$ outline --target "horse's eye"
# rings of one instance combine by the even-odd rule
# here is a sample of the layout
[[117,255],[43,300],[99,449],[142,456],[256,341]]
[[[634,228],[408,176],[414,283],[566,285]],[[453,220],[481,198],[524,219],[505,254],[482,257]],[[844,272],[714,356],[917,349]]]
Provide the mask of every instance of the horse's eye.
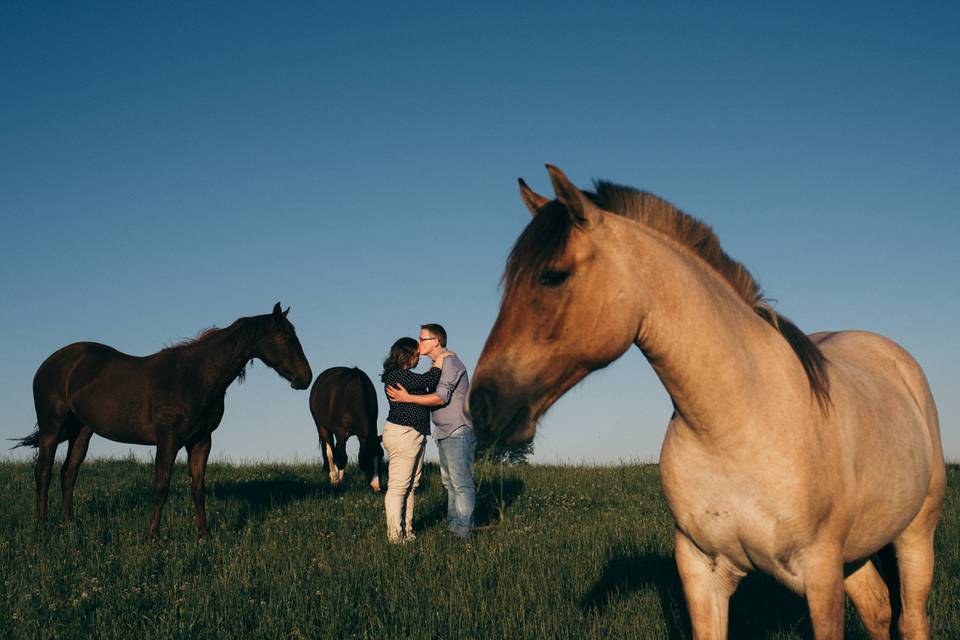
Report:
[[557,287],[564,283],[569,276],[568,272],[552,270],[549,270],[542,273],[539,279],[540,284],[547,287]]

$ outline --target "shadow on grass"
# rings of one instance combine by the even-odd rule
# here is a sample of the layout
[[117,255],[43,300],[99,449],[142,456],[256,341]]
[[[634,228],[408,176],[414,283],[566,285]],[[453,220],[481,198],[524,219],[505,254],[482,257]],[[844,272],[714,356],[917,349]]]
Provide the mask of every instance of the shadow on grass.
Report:
[[482,527],[497,524],[505,517],[510,507],[523,491],[524,487],[523,480],[515,478],[505,478],[501,481],[495,480],[481,487],[477,499],[477,503],[475,511],[475,526]]
[[[251,519],[260,520],[265,513],[296,501],[332,495],[344,491],[326,483],[312,482],[292,473],[279,473],[268,479],[260,479],[219,482],[208,485],[206,494],[220,500],[241,502],[240,525]],[[207,507],[208,513],[210,506],[208,502]]]
[[[480,528],[496,524],[504,517],[510,506],[523,491],[524,483],[519,478],[506,478],[502,483],[498,481],[492,483],[480,483],[477,487],[476,503],[474,513],[474,526]],[[447,501],[446,490],[443,491],[442,498],[433,502],[416,520],[414,524],[414,530],[419,531],[428,529],[445,522],[447,517]],[[439,469],[436,475],[439,479]]]
[[585,612],[595,612],[602,615],[615,601],[626,596],[635,591],[653,588],[659,597],[670,640],[686,639],[692,637],[688,614],[678,573],[672,557],[654,554],[647,554],[640,556],[617,553],[609,560],[601,576],[581,600],[580,607]]
[[[692,639],[690,619],[673,556],[653,554],[638,555],[618,554],[611,558],[599,579],[583,597],[579,606],[585,612],[595,612],[602,615],[613,603],[633,592],[651,588],[657,592],[670,640]],[[758,573],[751,573],[743,580],[730,602],[729,619],[729,637],[734,638],[770,638],[786,632],[793,632],[804,638],[813,638],[812,630],[804,601],[768,576]],[[860,630],[847,621],[847,638],[862,638]]]
[[[281,472],[268,479],[213,481],[208,479],[205,494],[208,499],[206,503],[207,515],[213,525],[223,510],[215,503],[211,503],[209,498],[231,502],[239,503],[239,518],[236,524],[241,526],[252,519],[256,521],[262,520],[265,513],[295,501],[331,495],[343,491],[324,483],[319,484],[307,480],[293,473]],[[115,519],[117,515],[131,513],[142,514],[145,532],[154,507],[154,494],[152,484],[145,476],[143,481],[134,482],[111,491],[93,491],[85,500],[76,499],[76,525],[82,527],[86,521],[101,522]],[[184,482],[184,477],[176,469],[168,497],[164,505],[165,517],[177,517],[168,514],[185,511],[192,517],[193,503],[188,482]],[[55,525],[62,508],[58,487],[56,493],[51,489],[50,514]]]

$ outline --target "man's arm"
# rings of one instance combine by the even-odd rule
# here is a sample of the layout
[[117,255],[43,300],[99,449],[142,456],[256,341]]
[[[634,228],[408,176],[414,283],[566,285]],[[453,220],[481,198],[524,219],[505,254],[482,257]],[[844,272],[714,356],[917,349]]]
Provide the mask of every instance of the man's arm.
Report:
[[466,370],[465,365],[454,355],[450,355],[444,362],[441,372],[441,376],[436,388],[436,394],[441,400],[441,405],[445,405],[449,403],[455,390]]

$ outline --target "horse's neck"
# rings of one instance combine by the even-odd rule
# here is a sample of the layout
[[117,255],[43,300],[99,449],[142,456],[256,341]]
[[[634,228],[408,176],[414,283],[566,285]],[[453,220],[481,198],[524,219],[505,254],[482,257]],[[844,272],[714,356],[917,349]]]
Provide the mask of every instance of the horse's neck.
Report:
[[[644,233],[644,240],[636,253],[646,308],[636,343],[647,357],[672,399],[677,412],[692,430],[714,436],[741,429],[756,422],[757,408],[767,402],[777,402],[782,393],[795,393],[789,385],[805,384],[802,369],[785,340],[753,311],[710,267],[678,246],[654,233]],[[777,387],[772,388],[771,377]]]
[[242,321],[238,321],[199,344],[191,355],[197,364],[203,381],[214,389],[225,390],[236,379],[253,355],[253,341],[248,339],[250,333],[249,328],[244,326]]

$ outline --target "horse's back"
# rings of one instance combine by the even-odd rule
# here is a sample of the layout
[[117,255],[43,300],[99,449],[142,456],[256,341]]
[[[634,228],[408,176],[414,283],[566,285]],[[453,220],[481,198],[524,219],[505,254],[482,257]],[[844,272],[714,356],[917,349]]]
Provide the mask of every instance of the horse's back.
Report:
[[339,366],[330,368],[318,374],[311,391],[310,406],[313,416],[318,425],[330,428],[339,428],[347,434],[365,432],[371,429],[376,432],[377,405],[375,388],[368,375],[359,368]]
[[866,391],[893,392],[900,397],[905,393],[923,416],[924,422],[930,431],[939,441],[939,427],[935,404],[926,378],[920,365],[907,350],[894,341],[884,336],[866,331],[843,331],[811,334],[810,338],[821,350],[834,368],[831,384],[858,386]]

